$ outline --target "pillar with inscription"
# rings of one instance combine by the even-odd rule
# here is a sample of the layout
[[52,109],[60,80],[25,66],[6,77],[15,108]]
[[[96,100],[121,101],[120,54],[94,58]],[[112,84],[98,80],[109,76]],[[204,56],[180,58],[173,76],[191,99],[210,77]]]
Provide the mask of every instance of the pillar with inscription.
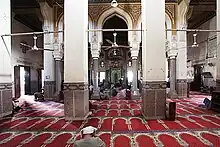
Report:
[[138,75],[137,76],[138,72],[138,62],[139,46],[139,42],[137,41],[133,41],[131,46],[132,46],[131,50],[132,66],[133,77],[132,84],[132,99],[136,99],[140,98],[140,97],[139,91],[137,86],[138,80],[137,82],[138,77],[137,79]]
[[[5,44],[1,38],[0,43],[0,118],[4,116],[8,115],[12,113],[12,77],[11,58],[11,37],[4,37],[5,42]],[[1,1],[0,18],[0,30],[1,34],[11,34],[11,10],[10,1],[6,0],[2,0],[4,1]]]
[[64,97],[65,95],[64,102],[64,111],[66,120],[84,120],[89,114],[89,104],[88,75],[88,39],[87,35],[88,23],[88,0],[81,0],[76,3],[75,1],[71,0],[64,0],[64,32],[65,37],[64,44],[65,48],[64,55]]
[[[54,99],[55,89],[55,63],[52,51],[49,51],[45,50],[44,53],[44,95],[45,99],[49,99],[52,100]],[[46,31],[54,31],[53,14],[53,8],[51,8],[47,2],[40,2],[40,4],[41,12],[44,18],[43,26],[43,30]],[[49,49],[53,49],[54,38],[54,34],[50,33],[52,34],[44,34],[44,48]]]
[[169,60],[170,69],[169,70],[170,74],[169,72],[170,78],[169,77],[170,82],[170,90],[168,94],[168,97],[171,98],[177,98],[178,96],[177,97],[176,86],[176,60],[178,53],[177,47],[177,43],[176,36],[174,36],[171,43],[171,46],[168,46],[168,50],[167,53]]
[[[176,61],[176,65],[177,81],[176,88],[178,96],[178,98],[183,98],[187,97],[187,58],[187,32],[182,31],[178,31],[180,32],[177,32],[178,51],[178,55]],[[187,1],[182,1],[178,6],[178,13],[177,28],[180,29],[187,29],[187,18],[186,18],[188,10],[190,0],[185,0]]]
[[93,62],[93,72],[92,76],[93,86],[93,92],[92,99],[100,99],[100,96],[98,86],[98,78],[99,62],[99,57],[100,49],[100,45],[96,40],[98,39],[94,39],[94,40],[91,44],[91,51]]
[[[219,46],[220,42],[220,32],[218,32],[217,35],[217,60],[216,64],[217,68],[216,84],[216,88],[219,92],[220,90],[220,44]],[[220,2],[219,0],[215,0],[217,1],[217,9],[216,13],[217,17],[217,30],[220,30]]]
[[[142,63],[143,71],[143,80],[142,95],[143,103],[142,107],[143,115],[146,119],[161,119],[165,118],[166,102],[166,84],[165,80],[166,76],[165,69],[165,62],[166,60],[165,49],[165,2],[164,0],[142,0],[142,24],[144,32],[143,35]],[[156,6],[158,9],[152,9],[152,6]]]
[[62,76],[62,69],[61,67],[62,61],[61,61],[63,57],[63,50],[61,44],[60,44],[56,42],[54,44],[54,49],[53,54],[55,61],[55,67],[56,71],[55,73],[56,81],[55,79],[56,85],[56,99],[57,101],[61,100],[59,98],[59,94],[61,90]]

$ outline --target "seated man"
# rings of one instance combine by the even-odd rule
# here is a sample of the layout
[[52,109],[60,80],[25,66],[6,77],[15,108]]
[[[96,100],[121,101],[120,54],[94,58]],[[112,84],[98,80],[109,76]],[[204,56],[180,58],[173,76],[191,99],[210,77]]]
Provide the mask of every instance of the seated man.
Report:
[[95,131],[96,133],[97,129],[91,126],[90,126],[83,128],[81,132],[82,134],[82,139],[80,140],[75,141],[74,146],[75,147],[104,147],[106,146],[104,142],[98,137],[95,136]]

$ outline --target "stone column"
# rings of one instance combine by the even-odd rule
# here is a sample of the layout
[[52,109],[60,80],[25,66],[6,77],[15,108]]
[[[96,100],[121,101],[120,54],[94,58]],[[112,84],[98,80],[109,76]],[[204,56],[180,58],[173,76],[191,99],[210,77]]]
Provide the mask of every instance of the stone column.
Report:
[[[142,24],[144,32],[143,33],[143,45],[142,54],[143,80],[142,95],[143,103],[142,108],[143,114],[146,119],[165,119],[166,101],[166,84],[165,79],[166,75],[165,70],[165,61],[166,59],[165,50],[165,2],[164,0],[142,0],[142,20],[143,18]],[[157,6],[157,9],[152,9],[152,6]]]
[[92,99],[100,99],[100,95],[98,87],[98,80],[99,64],[99,57],[100,45],[96,40],[96,38],[94,38],[94,42],[91,43],[91,52],[93,60],[93,73],[92,77],[93,85],[93,92]]
[[138,65],[138,60],[139,46],[139,42],[135,41],[136,42],[132,42],[131,54],[132,60],[132,70],[133,74],[132,87],[132,99],[136,99],[140,98],[140,94],[138,89],[137,86],[138,81],[137,81]]
[[[2,39],[0,41],[0,118],[4,116],[8,115],[12,113],[12,77],[11,58],[11,37],[4,37],[5,43],[4,45],[4,43]],[[1,34],[11,34],[11,10],[10,1],[6,0],[2,0],[4,1],[1,1],[0,18],[0,30]]]
[[[219,46],[220,42],[220,32],[218,32],[217,35],[217,46],[218,44],[217,49],[217,60],[216,65],[217,69],[216,84],[216,88],[217,88],[216,90],[220,91],[220,44]],[[215,0],[217,1],[217,9],[216,13],[217,17],[217,30],[220,30],[220,2],[219,0]]]
[[173,38],[171,45],[171,48],[170,46],[167,52],[169,60],[170,69],[169,70],[170,74],[169,72],[170,78],[169,78],[170,80],[170,90],[168,94],[168,97],[171,98],[177,98],[178,96],[177,97],[176,86],[176,58],[178,53],[177,46],[176,38],[177,37]]
[[88,78],[88,38],[87,34],[88,24],[88,0],[81,0],[76,3],[75,1],[71,0],[64,0],[64,32],[65,37],[64,44],[65,48],[64,55],[64,97],[65,95],[64,102],[64,111],[66,120],[84,120],[89,114],[89,101]]
[[[45,99],[50,99],[51,101],[54,97],[55,91],[55,62],[53,56],[53,52],[51,51],[44,50],[44,95]],[[43,26],[43,30],[46,31],[54,31],[53,14],[53,8],[52,8],[45,2],[40,2],[40,4],[41,12],[44,18]],[[53,49],[54,35],[55,34],[44,34],[44,48],[49,49]]]
[[[187,32],[182,31],[178,31],[180,32],[177,32],[178,51],[177,61],[176,62],[177,82],[176,88],[177,92],[179,98],[183,98],[187,97]],[[180,29],[187,29],[187,14],[190,0],[185,0],[187,1],[182,1],[178,6],[178,13],[177,28]]]
[[63,49],[62,49],[60,44],[56,43],[54,45],[54,49],[53,54],[55,61],[55,65],[56,73],[55,71],[56,81],[55,79],[56,85],[56,100],[60,101],[59,100],[59,94],[61,90],[62,76],[62,71],[61,67],[63,55]]

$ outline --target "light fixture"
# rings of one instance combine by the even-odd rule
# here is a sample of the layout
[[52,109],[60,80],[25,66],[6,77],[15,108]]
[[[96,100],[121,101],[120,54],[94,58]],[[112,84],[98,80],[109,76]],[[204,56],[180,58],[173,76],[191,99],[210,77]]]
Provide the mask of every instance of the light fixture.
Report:
[[114,48],[113,53],[113,55],[116,56],[117,54],[116,50]]
[[117,1],[116,0],[112,0],[111,5],[113,7],[117,7],[118,5]]
[[197,33],[194,33],[193,36],[193,42],[194,42],[192,46],[194,48],[199,46],[197,43]]

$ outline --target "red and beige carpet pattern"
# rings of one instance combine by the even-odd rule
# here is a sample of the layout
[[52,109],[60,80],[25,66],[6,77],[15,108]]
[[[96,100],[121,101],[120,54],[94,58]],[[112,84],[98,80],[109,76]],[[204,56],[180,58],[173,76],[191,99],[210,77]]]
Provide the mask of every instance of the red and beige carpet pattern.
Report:
[[36,102],[28,100],[23,110],[18,113],[13,117],[6,117],[0,120],[0,147],[15,147],[13,146],[32,147],[65,147],[72,146],[74,141],[80,138],[79,132],[81,128],[91,125],[99,129],[98,135],[103,139],[108,147],[132,147],[137,146],[141,147],[166,146],[173,146],[177,147],[182,146],[191,146],[195,147],[212,146],[220,146],[220,115],[214,112],[199,107],[205,97],[211,97],[197,94],[192,94],[190,98],[179,100],[181,99],[171,100],[177,102],[177,116],[176,121],[156,120],[147,121],[142,118],[141,113],[141,100],[119,100],[99,101],[101,102],[93,101],[99,106],[87,120],[83,121],[79,121],[65,122],[63,108],[63,104],[52,102]]

